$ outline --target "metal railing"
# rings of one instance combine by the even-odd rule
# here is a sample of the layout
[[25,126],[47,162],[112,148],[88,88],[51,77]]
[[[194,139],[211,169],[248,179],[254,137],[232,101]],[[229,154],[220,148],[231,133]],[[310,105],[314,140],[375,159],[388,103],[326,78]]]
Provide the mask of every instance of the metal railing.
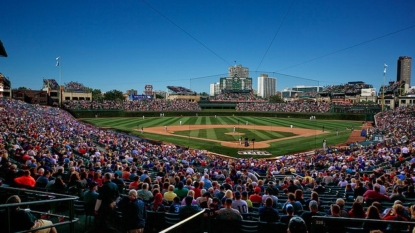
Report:
[[[13,193],[19,195],[25,195],[29,193],[31,194],[55,197],[49,200],[23,201],[21,203],[5,204],[0,205],[0,209],[5,209],[6,213],[7,221],[7,232],[11,233],[11,228],[10,223],[11,223],[9,207],[27,206],[34,205],[42,205],[48,203],[58,203],[69,202],[68,212],[68,216],[60,214],[47,213],[40,211],[36,211],[30,210],[31,213],[40,214],[46,214],[49,216],[56,217],[61,220],[56,223],[52,223],[52,225],[31,229],[24,231],[19,232],[29,232],[58,226],[67,225],[69,224],[69,233],[75,233],[75,223],[79,221],[79,219],[74,217],[75,212],[74,209],[74,201],[78,199],[78,196],[73,196],[62,194],[47,192],[38,191],[29,189],[19,188],[6,187],[0,186],[0,190],[4,192],[9,194]],[[64,221],[60,221],[63,219]]]
[[204,209],[199,212],[179,222],[171,226],[160,232],[161,233],[166,233],[172,231],[172,230],[180,228],[181,226],[188,222],[205,213],[207,211]]
[[[382,220],[370,219],[351,218],[339,217],[317,216],[312,217],[311,229],[309,229],[309,233],[315,233],[326,232],[326,227],[328,222],[338,224],[336,226],[337,232],[351,232],[358,231],[364,229],[363,226],[355,227],[354,223],[362,223],[360,224],[367,223],[378,224],[380,230],[385,231],[387,227],[382,227],[385,226],[402,227],[399,229],[407,228],[411,228],[415,226],[415,222],[409,221]],[[339,229],[343,227],[346,229]]]

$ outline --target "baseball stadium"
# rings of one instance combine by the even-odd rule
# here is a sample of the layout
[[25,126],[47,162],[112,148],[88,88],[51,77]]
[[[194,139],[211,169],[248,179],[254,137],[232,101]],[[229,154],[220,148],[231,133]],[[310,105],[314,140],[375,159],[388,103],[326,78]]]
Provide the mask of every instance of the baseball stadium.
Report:
[[[145,206],[145,224],[141,225],[143,232],[285,232],[289,223],[284,219],[297,215],[300,226],[312,233],[323,232],[366,232],[377,230],[412,228],[413,222],[389,221],[415,200],[413,185],[396,179],[412,180],[414,105],[393,105],[412,98],[412,90],[399,81],[382,87],[382,95],[372,94],[373,86],[362,82],[350,82],[346,84],[321,87],[317,85],[298,85],[281,92],[279,101],[271,101],[272,97],[263,97],[254,92],[251,77],[242,77],[238,74],[218,78],[219,83],[210,96],[200,95],[188,87],[170,84],[164,98],[159,98],[152,90],[152,84],[146,84],[143,94],[131,93],[122,94],[123,99],[94,99],[90,88],[74,81],[60,85],[54,79],[43,79],[43,90],[10,90],[10,81],[4,77],[2,109],[2,158],[0,196],[3,209],[24,204],[30,207],[29,212],[51,232],[98,232],[96,222],[103,221],[96,207],[97,200],[85,198],[92,193],[104,193],[103,188],[109,183],[114,183],[118,201],[112,219],[105,220],[111,232],[125,232],[125,210],[122,202],[136,196]],[[374,210],[376,205],[383,211],[389,212],[382,219],[358,217],[358,212]],[[233,211],[236,220],[221,220],[218,216],[227,209],[232,208],[232,203],[243,203]],[[13,232],[13,217],[9,223],[1,224],[0,232]],[[194,206],[195,211],[184,217],[180,215],[182,206]],[[380,188],[389,185],[384,195],[379,192]],[[1,211],[3,221],[9,212]]]

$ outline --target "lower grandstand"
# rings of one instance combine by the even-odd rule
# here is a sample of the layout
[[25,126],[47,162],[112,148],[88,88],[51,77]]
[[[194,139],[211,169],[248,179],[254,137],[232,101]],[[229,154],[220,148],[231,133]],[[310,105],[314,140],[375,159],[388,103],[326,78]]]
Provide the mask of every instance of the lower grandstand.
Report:
[[[123,180],[112,180],[118,183],[120,198],[128,198],[129,190],[133,189],[142,190],[145,183],[153,197],[162,192],[162,203],[155,202],[153,198],[138,194],[146,207],[145,232],[158,232],[180,221],[180,208],[169,208],[173,205],[171,197],[179,197],[178,206],[183,206],[183,200],[188,194],[197,206],[206,209],[206,214],[193,219],[192,232],[217,232],[227,229],[223,223],[232,224],[234,232],[242,232],[249,225],[251,232],[266,232],[262,222],[270,216],[263,213],[263,208],[274,208],[281,214],[269,223],[275,231],[277,225],[283,229],[289,228],[283,217],[292,212],[303,219],[309,233],[332,232],[331,225],[336,224],[335,232],[365,232],[371,230],[412,229],[411,210],[415,197],[413,176],[415,163],[414,106],[401,107],[377,114],[373,125],[367,131],[380,134],[389,139],[365,146],[320,149],[312,152],[286,155],[270,160],[251,158],[234,158],[211,154],[207,151],[181,147],[169,144],[157,144],[124,134],[80,122],[63,109],[28,104],[20,101],[8,99],[5,103],[0,124],[2,131],[0,144],[2,157],[0,170],[1,186],[0,198],[4,201],[12,194],[19,194],[29,210],[40,219],[43,215],[54,223],[61,221],[58,217],[64,215],[71,221],[74,215],[67,215],[69,207],[45,203],[38,207],[32,200],[41,200],[42,195],[30,195],[30,190],[43,190],[48,198],[55,198],[55,193],[76,196],[79,200],[70,203],[76,209],[81,224],[72,225],[72,231],[92,230],[93,224],[86,224],[87,209],[83,208],[88,200],[82,194],[96,184],[101,187],[103,173],[118,174]],[[245,209],[235,207],[238,217],[235,221],[227,222],[214,213],[229,199],[236,204],[242,197]],[[114,221],[105,222],[105,226],[125,231],[123,210],[120,205]],[[361,213],[375,211],[377,217],[374,221],[358,215],[359,209]],[[27,171],[34,183],[22,183],[20,178]],[[202,204],[205,198],[210,199],[223,204],[218,206]],[[307,217],[312,210],[318,213],[318,222]],[[7,224],[5,216],[0,224],[2,232],[7,232]],[[68,227],[58,226],[58,232],[70,231]],[[136,175],[143,178],[143,182],[133,182]],[[287,202],[295,203],[298,209],[287,206]],[[181,225],[181,231],[189,230],[188,225]],[[394,213],[382,214],[391,207]],[[17,192],[2,187],[15,187]],[[337,218],[327,218],[333,215],[342,214]],[[343,220],[342,224],[334,221]],[[408,208],[407,217],[404,210]],[[46,179],[38,179],[44,175]],[[98,192],[104,191],[98,187]]]

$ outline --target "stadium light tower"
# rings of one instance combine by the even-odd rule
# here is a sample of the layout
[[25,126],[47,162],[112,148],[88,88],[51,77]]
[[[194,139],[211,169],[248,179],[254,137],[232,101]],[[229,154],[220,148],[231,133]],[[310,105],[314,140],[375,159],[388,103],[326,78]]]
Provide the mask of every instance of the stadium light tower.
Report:
[[3,45],[1,39],[0,42],[0,56],[7,57],[8,57],[7,53]]
[[387,64],[384,64],[383,80],[382,93],[382,112],[384,111],[385,99],[384,92],[385,92],[384,88],[385,90],[385,79],[387,68],[388,67]]

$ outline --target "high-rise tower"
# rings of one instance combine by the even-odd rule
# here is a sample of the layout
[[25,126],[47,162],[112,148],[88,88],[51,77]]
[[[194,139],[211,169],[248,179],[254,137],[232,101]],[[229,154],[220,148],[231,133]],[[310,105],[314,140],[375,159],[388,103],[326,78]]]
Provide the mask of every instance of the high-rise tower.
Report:
[[397,81],[405,81],[405,83],[409,85],[410,88],[411,84],[411,64],[412,58],[407,56],[400,56],[397,62]]

